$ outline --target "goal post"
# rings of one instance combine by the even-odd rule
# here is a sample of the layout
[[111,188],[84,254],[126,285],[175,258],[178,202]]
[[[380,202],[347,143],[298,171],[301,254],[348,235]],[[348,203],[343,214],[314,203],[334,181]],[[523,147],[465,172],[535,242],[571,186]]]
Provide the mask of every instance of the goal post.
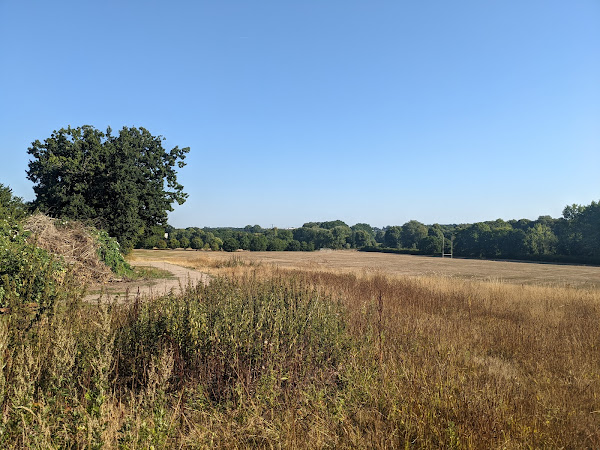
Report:
[[442,232],[442,246],[441,257],[444,258],[444,257],[449,256],[451,258],[453,258],[453,245],[454,235],[451,236],[450,243],[450,253],[446,253],[445,250],[445,237]]

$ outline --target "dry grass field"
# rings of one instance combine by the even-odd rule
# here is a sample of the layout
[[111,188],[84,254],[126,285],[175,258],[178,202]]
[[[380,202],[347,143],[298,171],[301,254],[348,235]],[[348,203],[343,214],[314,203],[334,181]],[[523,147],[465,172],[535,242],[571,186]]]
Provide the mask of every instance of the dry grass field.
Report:
[[438,258],[423,256],[360,252],[351,250],[306,252],[238,252],[234,253],[173,250],[134,250],[130,258],[135,261],[166,261],[197,269],[225,265],[234,258],[250,264],[262,263],[282,268],[318,271],[332,271],[340,273],[378,273],[387,275],[414,276],[439,276],[469,280],[494,281],[518,284],[588,288],[600,288],[600,267],[482,260]]
[[[600,268],[594,267],[437,258],[339,251],[306,253],[278,252],[252,252],[135,251],[134,260],[164,260],[253,284],[252,280],[299,279],[341,303],[348,312],[347,323],[351,335],[363,340],[363,345],[350,353],[343,370],[346,390],[331,397],[300,401],[317,402],[307,408],[290,403],[258,430],[249,417],[241,429],[264,437],[263,444],[295,447],[468,448],[600,448]],[[224,446],[243,445],[229,423],[219,423]],[[276,430],[277,439],[267,438],[269,431]]]
[[80,303],[76,290],[63,292],[51,314],[22,329],[14,314],[0,320],[0,400],[4,399],[0,425],[0,448],[408,448],[447,449],[600,448],[600,299],[599,268],[433,258],[352,252],[274,253],[168,251],[135,251],[130,257],[134,262],[167,261],[209,273],[212,281],[163,295],[122,302]]

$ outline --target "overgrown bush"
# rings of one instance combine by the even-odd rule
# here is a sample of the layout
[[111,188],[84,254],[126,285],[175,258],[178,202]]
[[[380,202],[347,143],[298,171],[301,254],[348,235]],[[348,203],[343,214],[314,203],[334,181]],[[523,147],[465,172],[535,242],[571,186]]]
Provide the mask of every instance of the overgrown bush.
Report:
[[62,283],[66,272],[63,262],[27,241],[28,233],[23,230],[19,223],[10,218],[0,219],[0,306],[6,314],[15,314],[27,324],[31,320],[36,320],[47,311],[52,309],[59,287]]
[[271,402],[288,388],[313,382],[336,383],[338,367],[345,359],[349,343],[343,309],[339,304],[298,282],[278,280],[265,282],[216,279],[207,286],[200,285],[183,296],[170,296],[152,302],[132,305],[127,319],[120,329],[115,343],[119,357],[119,376],[131,386],[143,386],[148,376],[147,370],[166,348],[174,353],[175,369],[170,382],[177,385],[195,380],[205,389],[209,398],[216,402],[237,401],[244,396],[268,396]]
[[133,273],[131,266],[126,262],[121,251],[121,248],[116,238],[110,237],[106,231],[103,230],[91,229],[99,245],[98,250],[98,257],[116,274],[122,276],[131,276]]

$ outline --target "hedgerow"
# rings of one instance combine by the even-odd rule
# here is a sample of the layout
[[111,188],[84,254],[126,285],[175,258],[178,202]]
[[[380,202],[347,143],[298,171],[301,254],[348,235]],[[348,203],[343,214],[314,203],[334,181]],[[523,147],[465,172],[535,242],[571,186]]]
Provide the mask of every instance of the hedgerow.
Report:
[[0,306],[4,314],[16,314],[22,319],[26,317],[32,320],[36,320],[47,311],[52,309],[55,300],[66,273],[66,268],[62,260],[52,256],[46,251],[29,242],[27,238],[29,233],[24,230],[18,222],[10,217],[0,218]]

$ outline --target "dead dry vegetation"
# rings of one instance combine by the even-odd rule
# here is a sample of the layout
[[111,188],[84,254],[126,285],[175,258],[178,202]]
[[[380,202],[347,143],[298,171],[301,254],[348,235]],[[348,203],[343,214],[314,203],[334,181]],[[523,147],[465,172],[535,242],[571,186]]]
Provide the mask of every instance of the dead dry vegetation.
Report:
[[73,267],[73,272],[81,282],[105,282],[115,277],[110,269],[98,256],[99,242],[92,237],[89,229],[80,222],[75,221],[63,222],[38,213],[27,218],[24,225],[25,230],[32,233],[32,239],[37,247],[41,248],[58,257],[63,258],[65,262]]
[[[355,355],[352,361],[358,374],[374,362],[376,375],[369,391],[379,408],[371,411],[372,433],[388,430],[377,439],[367,433],[363,438],[373,439],[383,446],[393,446],[410,442],[433,446],[510,447],[535,446],[595,447],[600,444],[600,361],[598,350],[600,343],[600,291],[580,278],[579,269],[596,271],[592,268],[515,263],[515,270],[522,272],[521,284],[478,280],[494,278],[487,266],[462,278],[446,276],[401,276],[391,271],[385,274],[372,267],[339,263],[326,265],[340,254],[344,258],[357,252],[330,252],[312,259],[280,260],[277,265],[241,254],[231,255],[205,253],[198,256],[167,251],[166,257],[173,262],[228,277],[269,279],[275,275],[301,278],[344,304],[348,312],[353,336],[370,336],[366,362]],[[554,282],[531,284],[539,275],[536,270],[550,271],[554,277],[565,268],[570,269],[560,279],[561,288]],[[394,442],[383,438],[398,435],[404,437]],[[403,426],[391,420],[396,414]]]
[[[17,333],[2,322],[0,342],[11,342],[0,349],[4,398],[0,443],[5,447],[100,446],[130,448],[166,447],[363,448],[600,448],[600,293],[599,289],[513,284],[435,276],[401,276],[366,270],[351,272],[337,269],[276,267],[237,255],[215,258],[199,252],[185,263],[213,274],[213,282],[188,289],[186,293],[119,305],[82,306],[70,298],[30,331]],[[178,252],[156,252],[173,256]]]

